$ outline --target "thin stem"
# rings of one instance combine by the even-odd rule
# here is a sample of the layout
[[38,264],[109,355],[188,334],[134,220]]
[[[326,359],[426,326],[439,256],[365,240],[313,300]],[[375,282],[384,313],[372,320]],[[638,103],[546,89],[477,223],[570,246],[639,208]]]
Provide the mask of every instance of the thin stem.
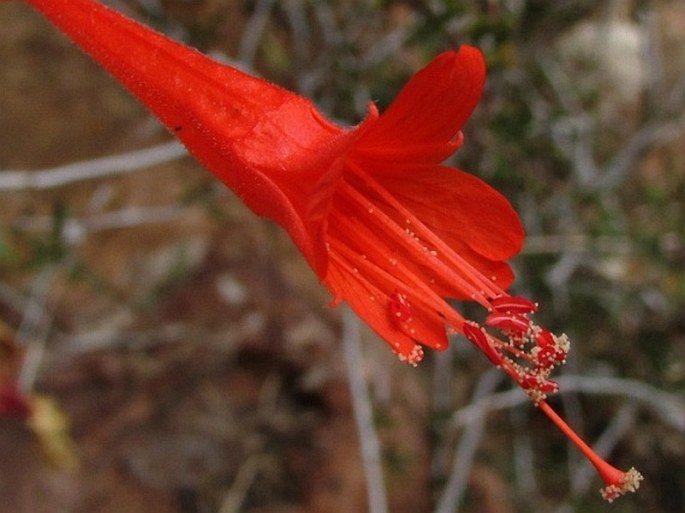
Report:
[[24,316],[15,336],[26,348],[26,353],[17,380],[18,389],[25,394],[31,392],[39,375],[45,352],[48,336],[53,320],[52,315],[47,307],[50,293],[54,291],[57,276],[61,268],[60,263],[43,269],[34,282],[31,293],[31,298],[24,312]]
[[[456,513],[465,492],[475,455],[484,431],[485,417],[481,416],[469,425],[459,442],[454,456],[452,470],[434,513]],[[479,381],[474,392],[472,401],[480,400],[491,395],[501,381],[502,374],[496,369],[490,369]]]
[[172,161],[186,155],[186,149],[179,143],[174,141],[147,148],[95,159],[72,163],[48,169],[29,171],[3,170],[0,174],[0,191],[43,190],[47,190],[83,181],[104,178],[137,171],[155,165]]
[[[331,248],[337,250],[330,255],[332,259],[345,257],[351,267],[357,267],[368,275],[393,285],[397,290],[418,293],[412,295],[418,303],[424,305],[428,313],[433,316],[435,321],[443,323],[447,320],[452,328],[459,329],[464,321],[460,314],[454,310],[423,281],[410,272],[406,271],[399,261],[395,267],[398,274],[401,278],[392,275],[368,259],[361,258],[344,244],[332,239],[330,242]],[[438,313],[444,316],[440,317]]]
[[369,513],[388,513],[387,496],[382,467],[382,462],[379,439],[373,421],[372,409],[368,389],[362,373],[362,356],[360,340],[360,326],[358,318],[350,309],[345,308],[343,314],[343,350],[347,375],[351,393],[355,419],[360,440],[362,461],[367,485],[367,493],[369,508]]
[[241,62],[251,67],[253,66],[261,37],[263,36],[268,23],[271,12],[274,5],[274,0],[258,0],[254,12],[248,21],[243,34],[238,55]]
[[[560,387],[559,395],[575,392],[595,396],[612,396],[637,402],[643,407],[659,418],[665,424],[681,433],[685,433],[685,403],[680,396],[662,391],[656,388],[634,380],[604,377],[590,377],[567,375],[560,377],[556,380]],[[501,392],[471,403],[467,406],[461,408],[452,414],[450,422],[452,429],[458,429],[474,421],[479,417],[497,411],[504,410],[520,406],[531,401],[517,387],[505,392]]]

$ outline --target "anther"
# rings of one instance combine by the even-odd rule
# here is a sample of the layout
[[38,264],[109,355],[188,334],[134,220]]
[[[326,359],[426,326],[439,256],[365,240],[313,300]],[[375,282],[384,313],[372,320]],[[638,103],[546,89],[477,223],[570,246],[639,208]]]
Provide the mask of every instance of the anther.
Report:
[[526,298],[518,296],[513,296],[503,295],[491,299],[490,303],[494,311],[504,313],[511,313],[526,314],[535,312],[538,308],[537,304]]

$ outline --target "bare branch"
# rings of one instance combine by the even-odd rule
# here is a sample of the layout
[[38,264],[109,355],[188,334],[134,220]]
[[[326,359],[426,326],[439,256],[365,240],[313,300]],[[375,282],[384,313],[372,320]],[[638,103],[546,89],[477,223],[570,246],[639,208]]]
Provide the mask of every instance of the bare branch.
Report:
[[0,191],[39,190],[51,189],[78,182],[134,172],[155,165],[175,160],[187,153],[180,143],[174,141],[145,149],[128,152],[117,155],[73,163],[48,169],[32,171],[20,171],[12,170],[0,171]]
[[234,513],[239,511],[250,488],[257,477],[259,471],[266,466],[267,460],[264,455],[257,454],[249,457],[241,466],[233,483],[225,495],[219,509],[219,513]]
[[259,43],[267,24],[274,4],[274,0],[258,0],[254,11],[245,28],[238,55],[240,61],[245,64],[251,67],[253,66]]
[[[567,375],[556,379],[560,387],[560,393],[576,392],[594,395],[616,396],[637,401],[646,409],[652,411],[661,421],[680,432],[685,433],[685,401],[679,396],[660,390],[655,387],[633,380],[609,377],[587,377]],[[452,427],[456,429],[467,426],[481,417],[491,412],[515,407],[530,402],[528,397],[518,389],[492,395],[479,400],[454,412],[451,421]]]
[[64,268],[71,265],[72,260],[68,255],[59,263],[52,266],[45,267],[34,280],[27,307],[23,312],[23,317],[16,334],[17,340],[26,346],[26,352],[17,381],[17,387],[26,394],[32,390],[39,374],[45,353],[48,337],[53,320],[53,316],[47,305],[50,296],[60,292],[58,285],[58,276]]
[[598,175],[598,179],[584,184],[586,187],[598,190],[609,190],[618,186],[635,167],[640,158],[655,145],[665,145],[685,133],[685,115],[673,121],[654,121],[646,124],[639,129],[615,155]]
[[[175,205],[153,207],[131,207],[81,218],[69,218],[64,221],[62,228],[61,236],[68,245],[72,245],[83,242],[90,234],[109,229],[137,227],[146,224],[167,222],[177,220],[187,210],[183,206]],[[49,216],[33,216],[18,219],[12,224],[15,228],[28,232],[49,230],[53,229],[54,219]]]
[[360,340],[360,327],[359,320],[353,312],[346,307],[343,316],[343,349],[348,379],[350,387],[355,418],[360,439],[361,453],[367,486],[367,493],[370,513],[388,513],[387,496],[383,475],[381,454],[379,439],[374,425],[371,404],[368,389],[361,370],[363,361]]
[[[459,441],[453,460],[453,468],[434,513],[456,513],[466,488],[475,456],[483,431],[486,416],[482,415],[474,418]],[[502,373],[497,369],[492,369],[482,376],[477,385],[473,397],[473,403],[477,404],[482,400],[490,396],[502,379]]]
[[512,426],[513,436],[513,452],[514,478],[519,492],[518,495],[522,497],[526,497],[529,504],[535,504],[539,495],[539,487],[536,478],[535,454],[530,432],[527,428],[528,422],[528,411],[522,408],[512,408],[509,415]]

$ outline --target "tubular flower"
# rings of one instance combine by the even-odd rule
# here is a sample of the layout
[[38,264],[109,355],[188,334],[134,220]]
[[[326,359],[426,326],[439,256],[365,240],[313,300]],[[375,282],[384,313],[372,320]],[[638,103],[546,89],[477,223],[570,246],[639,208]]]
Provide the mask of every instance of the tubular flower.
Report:
[[[523,226],[508,200],[478,178],[440,163],[462,146],[462,128],[480,98],[485,79],[485,65],[480,52],[470,47],[443,53],[414,76],[383,115],[370,103],[367,118],[355,128],[343,128],[325,119],[307,99],[208,58],[91,0],[27,0],[141,100],[194,156],[240,197],[253,211],[282,225],[337,302],[344,301],[384,339],[401,359],[415,365],[422,359],[424,346],[439,350],[447,348],[447,331],[461,333],[494,363],[508,373],[592,462],[606,482],[605,497],[610,500],[637,487],[641,476],[634,470],[624,473],[601,460],[544,401],[558,387],[549,378],[551,371],[564,361],[570,344],[564,335],[556,336],[532,322],[537,304],[504,292],[514,279],[506,260],[519,252],[524,238]],[[473,300],[488,311],[484,327],[459,315],[445,298]]]

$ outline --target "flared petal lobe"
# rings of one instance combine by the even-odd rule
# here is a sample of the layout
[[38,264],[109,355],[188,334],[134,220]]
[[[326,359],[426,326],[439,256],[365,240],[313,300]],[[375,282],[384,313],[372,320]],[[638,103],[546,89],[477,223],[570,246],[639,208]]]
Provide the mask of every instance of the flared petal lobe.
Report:
[[460,331],[464,320],[447,302],[447,298],[485,301],[500,294],[513,281],[513,272],[504,260],[520,248],[523,233],[519,219],[506,199],[478,178],[458,170],[441,166],[405,165],[403,176],[377,174],[373,176],[357,162],[348,161],[344,182],[339,188],[328,218],[329,226],[327,238],[331,259],[325,283],[337,299],[343,300],[397,352],[409,360],[418,343],[438,350],[447,347],[446,326]]
[[[516,211],[505,197],[479,178],[454,168],[439,166],[403,166],[404,172],[395,171],[388,176],[381,174],[376,176],[377,180],[441,239],[456,252],[464,256],[487,277],[496,276],[500,287],[506,288],[513,278],[505,261],[520,252],[524,238],[524,230]],[[502,270],[495,273],[495,267]]]
[[521,222],[508,200],[480,179],[457,169],[437,165],[461,145],[461,129],[480,98],[485,78],[484,62],[479,50],[464,46],[459,51],[443,53],[415,75],[402,90],[393,104],[375,122],[359,128],[359,138],[345,161],[344,180],[338,188],[328,218],[327,238],[331,262],[325,282],[337,299],[343,299],[403,358],[413,363],[420,359],[420,344],[440,350],[447,346],[446,326],[460,331],[465,321],[447,302],[447,298],[476,300],[487,306],[490,298],[503,294],[513,280],[513,273],[505,261],[520,250],[524,236]]
[[475,108],[481,96],[485,81],[485,64],[482,54],[475,48],[462,46],[458,52],[450,51],[441,54],[413,76],[400,92],[395,100],[382,115],[377,123],[367,131],[356,145],[357,151],[367,157],[371,157],[384,161],[433,164],[440,163],[453,153],[460,145],[460,130]]
[[325,274],[327,259],[322,230],[331,194],[330,188],[340,170],[339,159],[350,147],[352,133],[334,125],[320,115],[309,100],[231,67],[221,64],[138,23],[92,0],[27,0],[132,92],[140,100],[179,138],[193,155],[229,187],[257,214],[270,218],[283,226],[320,276]]

